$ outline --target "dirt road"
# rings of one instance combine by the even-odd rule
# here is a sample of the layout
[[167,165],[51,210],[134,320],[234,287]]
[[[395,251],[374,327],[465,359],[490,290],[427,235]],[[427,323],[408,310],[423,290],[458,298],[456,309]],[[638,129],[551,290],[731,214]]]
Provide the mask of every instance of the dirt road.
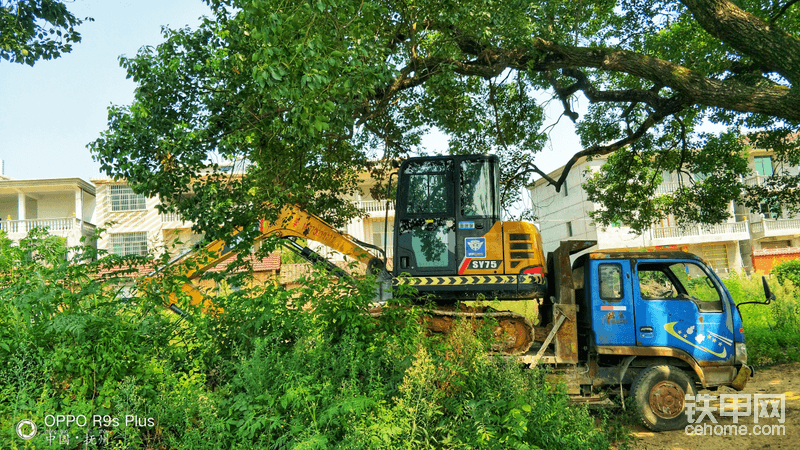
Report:
[[[634,428],[632,447],[638,450],[653,450],[660,449],[679,450],[700,449],[704,450],[723,449],[727,450],[742,449],[800,449],[800,363],[792,363],[759,370],[740,394],[749,394],[751,411],[755,394],[785,394],[785,421],[781,424],[778,417],[760,417],[758,423],[754,423],[754,416],[750,414],[738,418],[738,423],[734,425],[732,417],[721,417],[719,410],[719,400],[710,402],[710,406],[715,407],[712,413],[718,424],[705,417],[700,428],[694,427],[689,431],[691,435],[684,430],[656,433],[649,432],[644,426]],[[716,395],[738,393],[732,389],[722,388],[718,392],[701,391],[700,394]],[[746,411],[747,398],[741,398],[739,411]],[[767,416],[773,413],[771,408],[774,404],[768,406]],[[785,432],[779,427],[785,425]]]

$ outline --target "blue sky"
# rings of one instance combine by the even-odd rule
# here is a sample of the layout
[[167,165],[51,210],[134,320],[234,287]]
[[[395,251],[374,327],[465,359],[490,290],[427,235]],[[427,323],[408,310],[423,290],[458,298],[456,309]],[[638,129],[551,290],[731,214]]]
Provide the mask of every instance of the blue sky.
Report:
[[76,0],[66,5],[78,18],[93,17],[95,22],[86,22],[78,28],[83,40],[71,52],[51,61],[39,61],[33,67],[0,61],[0,157],[5,163],[5,175],[15,179],[63,178],[76,177],[87,179],[100,176],[99,165],[93,161],[86,145],[97,138],[106,127],[107,107],[112,104],[129,104],[133,98],[134,83],[125,78],[125,71],[119,67],[118,59],[120,55],[133,56],[143,46],[161,43],[161,25],[173,28],[198,25],[200,16],[211,14],[208,8],[201,0],[134,0],[130,1],[102,0]]
[[[119,55],[134,56],[142,46],[162,43],[161,27],[180,28],[188,25],[195,28],[200,22],[199,17],[210,14],[208,7],[200,0],[135,0],[129,1],[76,0],[67,6],[78,18],[93,17],[95,22],[85,22],[79,29],[83,41],[73,47],[73,51],[54,60],[37,62],[33,67],[1,61],[0,66],[0,159],[4,160],[4,174],[15,179],[69,178],[78,177],[87,180],[100,176],[99,164],[94,161],[86,145],[97,138],[106,127],[107,107],[112,104],[127,105],[133,100],[134,83],[125,78],[125,71],[118,66]],[[557,148],[550,148],[536,158],[545,171],[555,170],[566,162],[569,156],[579,150],[578,141],[568,119],[562,118],[562,125],[552,132]],[[430,150],[443,145],[433,138],[425,143]]]

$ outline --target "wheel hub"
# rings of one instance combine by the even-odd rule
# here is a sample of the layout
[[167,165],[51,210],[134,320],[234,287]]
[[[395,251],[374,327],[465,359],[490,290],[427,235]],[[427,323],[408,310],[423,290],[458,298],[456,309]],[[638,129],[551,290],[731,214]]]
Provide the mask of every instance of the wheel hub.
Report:
[[676,417],[681,414],[684,408],[685,392],[678,384],[670,381],[662,381],[653,386],[650,392],[649,401],[653,412],[658,416],[665,419],[671,419]]

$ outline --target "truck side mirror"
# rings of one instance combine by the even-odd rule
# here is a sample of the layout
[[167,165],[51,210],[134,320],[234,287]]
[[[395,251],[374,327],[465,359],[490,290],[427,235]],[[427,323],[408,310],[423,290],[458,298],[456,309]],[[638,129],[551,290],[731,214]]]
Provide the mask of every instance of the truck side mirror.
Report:
[[764,304],[769,304],[771,301],[776,299],[775,295],[772,293],[770,289],[765,276],[762,276],[762,284],[764,289],[766,301]]
[[738,310],[740,306],[748,304],[752,304],[769,305],[771,301],[776,299],[775,295],[771,291],[768,284],[765,276],[762,276],[762,283],[765,294],[766,301],[762,302],[753,301],[747,302],[743,302],[736,305]]

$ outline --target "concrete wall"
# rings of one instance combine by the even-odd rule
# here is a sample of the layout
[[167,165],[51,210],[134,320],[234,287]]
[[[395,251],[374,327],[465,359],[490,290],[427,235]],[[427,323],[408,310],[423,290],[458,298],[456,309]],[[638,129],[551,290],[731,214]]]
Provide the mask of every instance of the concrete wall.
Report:
[[105,228],[106,232],[101,235],[97,245],[98,249],[110,250],[110,235],[117,233],[147,232],[148,251],[155,248],[163,248],[165,244],[161,230],[161,217],[156,207],[159,202],[157,198],[147,198],[146,203],[146,210],[140,210],[115,212],[111,210],[111,183],[96,181],[97,187],[96,208],[95,216],[99,227]]
[[[566,180],[566,188],[557,193],[554,187],[543,183],[537,183],[536,188],[529,190],[530,197],[534,214],[538,217],[537,224],[543,239],[543,246],[545,253],[555,250],[558,246],[560,241],[567,239],[598,239],[598,230],[587,214],[595,209],[594,204],[588,201],[582,185],[585,180],[584,170],[596,170],[602,165],[601,161],[581,162],[573,167]],[[553,179],[561,176],[559,172],[552,174]]]
[[59,192],[41,196],[40,200],[36,200],[29,197],[26,206],[27,219],[40,218],[50,218],[81,217],[75,214],[75,194],[72,192]]

